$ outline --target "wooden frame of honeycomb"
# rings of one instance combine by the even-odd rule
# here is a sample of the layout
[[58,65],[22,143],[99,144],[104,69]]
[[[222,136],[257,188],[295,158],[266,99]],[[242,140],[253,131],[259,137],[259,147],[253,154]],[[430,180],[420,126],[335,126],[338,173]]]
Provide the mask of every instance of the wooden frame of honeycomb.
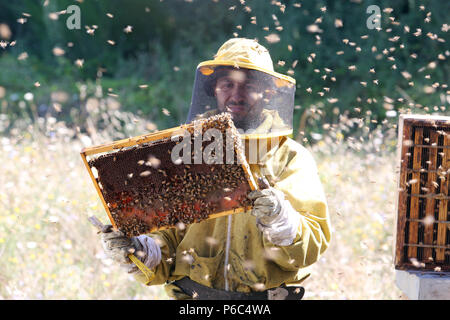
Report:
[[[97,146],[85,148],[81,151],[81,156],[110,220],[112,225],[130,237],[175,226],[180,223],[187,224],[230,214],[248,211],[251,207],[251,202],[246,198],[246,194],[257,187],[245,158],[240,139],[229,115],[223,114],[177,127]],[[193,164],[175,163],[171,160],[171,150],[177,144],[182,132],[190,132],[194,140],[199,124],[203,131],[214,128],[225,134],[225,130],[232,132],[234,154],[232,163]]]

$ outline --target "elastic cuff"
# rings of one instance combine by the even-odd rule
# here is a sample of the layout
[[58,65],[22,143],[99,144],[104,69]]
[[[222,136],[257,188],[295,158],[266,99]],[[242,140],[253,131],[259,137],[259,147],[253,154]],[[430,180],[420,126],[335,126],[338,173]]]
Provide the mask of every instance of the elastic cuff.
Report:
[[156,267],[161,261],[161,251],[159,246],[154,239],[150,237],[145,235],[142,235],[135,238],[138,240],[142,246],[142,250],[145,254],[144,257],[140,258],[140,259],[147,267],[151,269]]

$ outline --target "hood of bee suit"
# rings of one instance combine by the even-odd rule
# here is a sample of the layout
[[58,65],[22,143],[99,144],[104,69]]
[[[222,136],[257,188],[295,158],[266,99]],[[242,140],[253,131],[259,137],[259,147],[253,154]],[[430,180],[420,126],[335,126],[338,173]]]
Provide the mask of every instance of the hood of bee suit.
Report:
[[295,86],[296,82],[293,78],[274,71],[273,61],[268,50],[255,40],[242,38],[232,38],[224,43],[218,50],[213,60],[208,60],[200,63],[197,68],[190,109],[188,117],[188,122],[225,112],[231,113],[235,125],[243,138],[248,139],[257,139],[271,137],[292,136],[292,123],[294,106]]

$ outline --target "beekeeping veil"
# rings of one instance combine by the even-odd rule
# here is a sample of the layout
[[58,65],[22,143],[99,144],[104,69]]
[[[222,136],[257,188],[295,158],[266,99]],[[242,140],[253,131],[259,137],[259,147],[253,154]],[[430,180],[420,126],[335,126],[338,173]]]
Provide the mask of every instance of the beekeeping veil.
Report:
[[295,79],[274,71],[273,63],[268,50],[253,40],[241,38],[233,38],[224,43],[219,49],[213,60],[205,61],[199,64],[197,68],[190,109],[188,117],[188,122],[198,119],[204,118],[224,112],[230,113],[234,123],[244,138],[255,138],[285,136],[292,134],[292,122],[294,105]]

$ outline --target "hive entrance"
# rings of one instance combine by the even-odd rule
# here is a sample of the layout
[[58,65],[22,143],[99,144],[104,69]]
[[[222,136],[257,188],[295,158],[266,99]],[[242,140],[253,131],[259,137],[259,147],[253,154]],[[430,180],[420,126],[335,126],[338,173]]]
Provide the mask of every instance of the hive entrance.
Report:
[[[202,133],[211,128],[219,128],[225,142],[227,130],[231,130],[234,155],[230,164],[229,159],[214,164],[201,163],[195,164],[193,160],[190,164],[173,161],[171,154],[177,144],[182,142],[181,137],[174,139],[174,134],[181,127],[151,135],[136,137],[130,142],[123,142],[109,145],[109,152],[102,146],[91,148],[90,154],[95,156],[95,151],[108,152],[85,162],[113,224],[128,236],[134,236],[164,228],[173,227],[180,223],[188,224],[219,216],[249,210],[251,203],[245,195],[255,187],[240,144],[240,139],[229,116],[221,115],[196,122],[196,126],[201,122]],[[194,124],[183,126],[191,134],[189,143],[194,146]],[[222,154],[225,159],[230,147],[229,143],[223,145]],[[201,147],[202,152],[210,142],[202,142]],[[192,147],[191,158],[195,157],[196,150]]]
[[397,269],[413,269],[443,271],[450,271],[450,212],[449,208],[450,148],[450,117],[431,117],[405,116],[400,119],[399,133],[400,137],[399,142],[400,169],[395,265]]

